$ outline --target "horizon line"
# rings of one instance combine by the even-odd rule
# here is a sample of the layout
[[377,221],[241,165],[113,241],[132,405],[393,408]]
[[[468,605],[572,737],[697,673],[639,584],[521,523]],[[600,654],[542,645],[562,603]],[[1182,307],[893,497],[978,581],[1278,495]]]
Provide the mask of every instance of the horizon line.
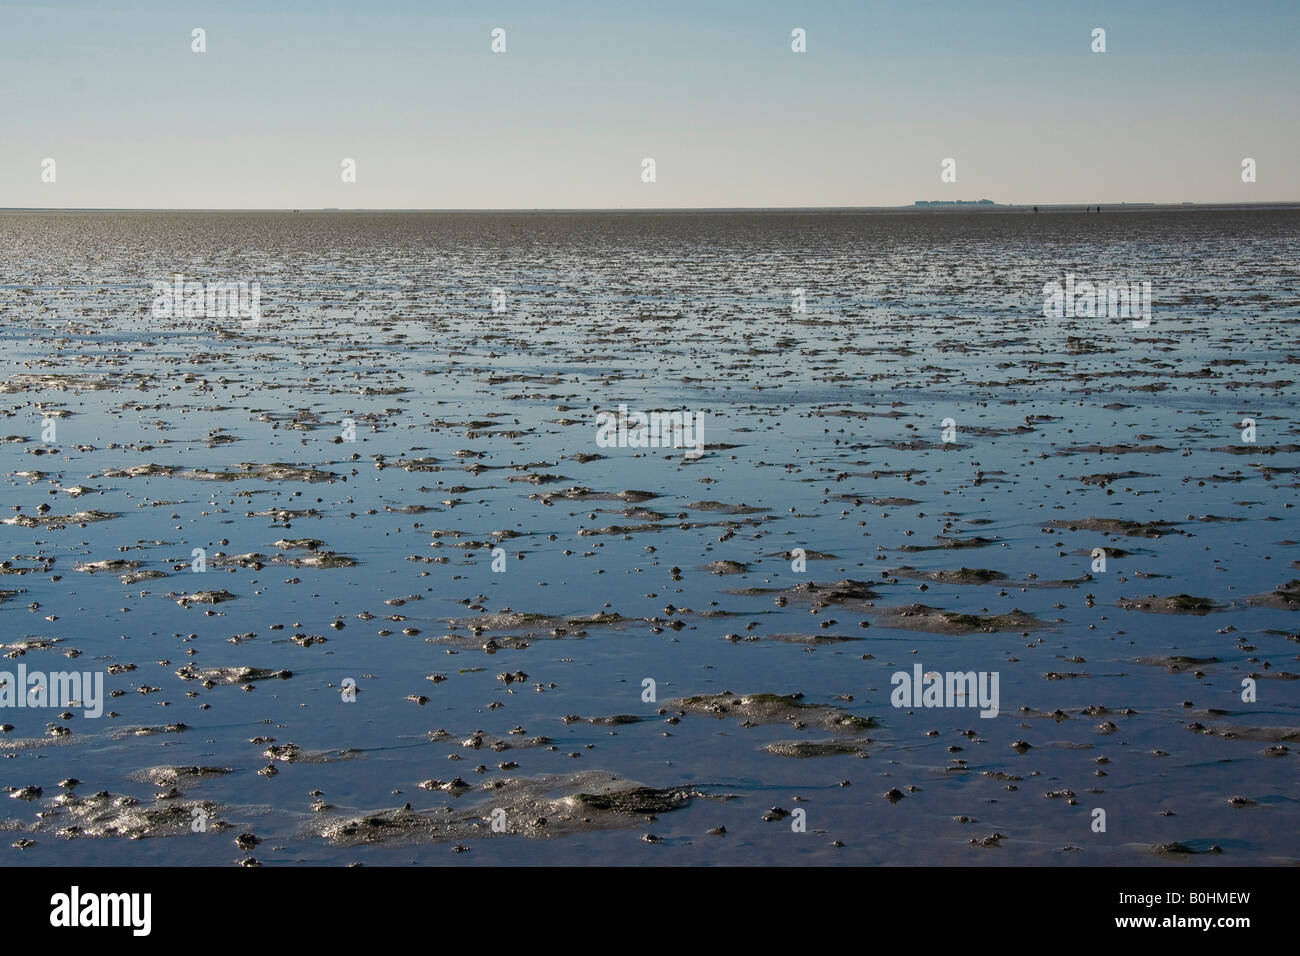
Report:
[[1134,209],[1225,208],[1253,209],[1300,208],[1300,200],[1178,202],[1124,201],[1120,202],[1016,203],[920,200],[901,205],[739,206],[627,207],[319,207],[312,206],[286,207],[205,207],[193,206],[144,207],[124,206],[92,207],[0,207],[0,213],[19,212],[261,212],[316,213],[320,212],[449,213],[597,213],[770,212],[959,212],[970,211],[983,213],[1014,210],[1079,210],[1097,207],[1111,210]]

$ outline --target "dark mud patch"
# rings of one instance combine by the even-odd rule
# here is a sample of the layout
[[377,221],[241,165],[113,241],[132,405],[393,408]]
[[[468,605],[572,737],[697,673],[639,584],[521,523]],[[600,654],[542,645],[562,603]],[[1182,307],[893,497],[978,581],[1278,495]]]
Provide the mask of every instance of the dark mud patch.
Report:
[[657,789],[643,786],[625,790],[609,790],[596,793],[579,793],[574,797],[580,806],[610,813],[651,815],[671,812],[687,804],[693,796],[693,791],[686,789]]
[[57,644],[62,642],[64,638],[54,637],[29,637],[23,640],[0,644],[0,650],[3,650],[6,658],[15,659],[33,650],[43,650],[52,648]]
[[717,575],[729,575],[748,573],[751,567],[746,563],[730,560],[718,560],[706,565],[702,566],[698,569],[704,570]]
[[1300,451],[1300,445],[1289,444],[1281,445],[1269,445],[1247,444],[1245,445],[1217,446],[1210,449],[1210,451],[1235,455],[1262,455],[1284,453],[1288,454]]
[[1162,844],[1152,845],[1149,851],[1158,856],[1177,856],[1211,854],[1218,854],[1223,852],[1220,846],[1201,843],[1170,842]]
[[319,483],[342,479],[342,475],[308,466],[300,466],[287,463],[269,463],[265,464],[245,463],[238,463],[233,470],[223,471],[213,471],[205,469],[197,469],[180,473],[181,477],[194,480],[231,482],[249,479],[259,479],[267,481],[299,481],[311,483]]
[[199,680],[206,686],[225,685],[242,685],[271,679],[287,680],[293,676],[291,671],[248,666],[238,667],[220,667],[201,669],[192,663],[177,669],[176,674],[184,680]]
[[330,763],[357,758],[363,751],[352,749],[317,751],[306,751],[292,742],[281,744],[272,744],[263,752],[264,756],[274,761],[295,764],[315,764]]
[[[448,621],[448,626],[454,629],[465,628],[470,630],[474,638],[486,633],[512,633],[527,637],[547,636],[551,637],[582,636],[587,627],[610,627],[623,626],[643,619],[628,619],[615,612],[600,611],[589,615],[575,616],[550,615],[534,612],[521,612],[504,609],[500,611],[470,618],[453,618]],[[459,635],[444,635],[441,640],[455,642],[467,639]]]
[[998,543],[998,539],[979,536],[967,538],[954,538],[940,535],[935,537],[936,545],[907,545],[899,546],[896,550],[904,552],[913,553],[943,550],[955,550],[985,547]]
[[1268,593],[1249,597],[1246,603],[1253,606],[1260,606],[1291,611],[1300,610],[1300,579],[1294,579]]
[[1185,534],[1177,528],[1175,523],[1162,520],[1143,522],[1120,519],[1094,518],[1048,521],[1045,526],[1052,528],[1075,531],[1087,531],[1110,535],[1119,535],[1148,538],[1158,538],[1171,534]]
[[1193,669],[1197,669],[1205,665],[1221,663],[1221,659],[1216,657],[1170,656],[1148,656],[1138,658],[1138,663],[1154,666],[1162,666],[1175,673]]
[[86,510],[67,515],[46,514],[35,516],[21,514],[5,519],[1,523],[28,528],[42,528],[48,530],[60,530],[70,525],[84,526],[88,524],[111,520],[120,517],[120,513],[95,510]]
[[866,497],[861,495],[845,494],[832,496],[832,500],[850,503],[860,507],[865,503],[878,507],[905,507],[920,504],[919,500],[903,497]]
[[949,612],[922,604],[911,604],[906,606],[882,609],[878,622],[881,626],[939,634],[956,635],[1018,631],[1023,632],[1045,629],[1051,625],[1031,614],[1015,609],[1008,613],[993,615],[979,615],[955,612]]
[[1126,479],[1158,477],[1150,473],[1143,473],[1132,471],[1125,472],[1118,472],[1100,473],[1080,476],[1076,479],[1083,484],[1099,487],[1105,487],[1119,480]]
[[763,748],[766,752],[779,756],[798,759],[803,759],[832,756],[862,755],[866,753],[866,744],[870,742],[869,738],[855,741],[781,741],[770,743]]
[[1237,738],[1255,742],[1265,742],[1273,744],[1300,743],[1300,727],[1276,726],[1253,726],[1230,724],[1204,725],[1197,722],[1188,725],[1187,729],[1204,734],[1217,736],[1227,739]]
[[594,491],[587,486],[575,486],[570,488],[548,492],[533,496],[549,505],[557,500],[585,501],[592,500],[619,500],[634,504],[657,498],[658,494],[637,490],[627,490],[615,493]]
[[127,573],[120,576],[120,582],[124,585],[128,586],[150,580],[165,578],[169,576],[167,572],[156,570],[148,570]]
[[975,569],[963,567],[955,570],[942,570],[926,572],[905,566],[891,572],[892,576],[903,578],[920,579],[945,584],[979,585],[1008,580],[1006,573],[988,569]]
[[850,714],[838,708],[803,702],[803,694],[781,695],[766,693],[738,696],[728,690],[718,694],[670,700],[664,703],[665,712],[676,712],[679,716],[699,715],[740,720],[743,726],[783,723],[802,729],[812,727],[833,731],[852,732],[868,729],[875,726],[874,719]]
[[231,767],[195,766],[168,766],[149,768],[133,775],[134,779],[161,787],[171,787],[220,777],[235,772]]
[[773,595],[780,607],[787,603],[811,603],[818,607],[825,607],[829,605],[869,607],[878,596],[867,582],[848,579],[824,584],[809,581],[788,589],[774,588],[754,588],[732,589],[726,593],[745,596]]
[[149,737],[167,734],[173,734],[184,733],[192,728],[181,722],[171,724],[159,726],[139,726],[115,731],[110,735],[115,739],[123,739],[131,737]]
[[648,719],[642,716],[626,714],[618,714],[609,716],[588,718],[587,722],[593,725],[602,726],[619,726],[638,723]]
[[1111,455],[1134,454],[1153,454],[1173,452],[1175,449],[1160,445],[1142,445],[1120,444],[1115,445],[1083,444],[1063,448],[1057,451],[1057,455],[1092,454]]
[[91,574],[102,573],[124,573],[133,571],[142,565],[140,561],[121,559],[112,559],[93,562],[84,562],[74,565],[74,571]]
[[[689,805],[696,798],[709,796],[696,788],[659,789],[643,786],[601,770],[575,774],[495,780],[472,791],[478,802],[470,808],[441,807],[427,810],[414,810],[409,803],[403,808],[328,820],[314,830],[316,835],[339,847],[380,844],[412,844],[459,841],[501,835],[520,835],[533,839],[547,839],[594,831],[633,827]],[[499,832],[493,830],[494,818],[499,821]]]
[[692,510],[728,514],[739,514],[744,515],[767,512],[771,510],[770,508],[756,507],[745,504],[731,504],[715,501],[699,501],[688,504],[686,507]]
[[237,595],[223,589],[224,590],[209,590],[194,592],[187,594],[171,593],[166,596],[174,599],[176,603],[184,607],[196,604],[214,605],[237,599]]
[[[1151,555],[1153,552],[1145,550],[1136,552],[1113,546],[1108,546],[1104,548],[1106,559],[1124,559],[1140,555]],[[1078,556],[1092,557],[1092,551],[1088,549],[1077,549],[1072,553]]]
[[1139,598],[1120,598],[1115,605],[1127,610],[1135,610],[1152,613],[1205,615],[1223,609],[1224,605],[1216,603],[1210,599],[1186,594],[1180,594],[1169,596],[1161,596],[1151,595]]
[[[98,477],[113,478],[156,477],[154,476],[167,477],[179,471],[179,467],[161,465],[154,463],[148,463],[123,469],[107,468],[99,473]],[[91,478],[97,476],[92,473]]]
[[[514,749],[527,749],[548,746],[552,743],[551,739],[544,736],[537,736],[529,738],[523,737],[523,727],[513,730],[514,739],[510,740],[493,736],[479,729],[460,741],[460,748],[468,750],[476,750],[487,749],[498,752]],[[447,739],[451,736],[444,729],[429,733],[430,740],[437,741]]]
[[358,563],[356,559],[329,551],[321,551],[310,549],[308,555],[296,556],[279,553],[269,556],[259,552],[232,555],[221,552],[215,552],[208,561],[213,567],[238,567],[259,570],[268,565],[281,565],[295,568],[328,569],[355,567]]
[[151,804],[145,804],[130,796],[113,796],[104,790],[90,797],[80,797],[73,793],[64,793],[53,799],[41,816],[40,829],[52,831],[65,838],[118,838],[139,839],[190,835],[195,819],[202,818],[207,828],[226,826],[217,817],[220,807],[211,801],[187,800],[170,790],[155,798]]
[[751,641],[776,641],[785,643],[817,646],[864,640],[863,637],[821,633],[815,634],[793,632],[764,635],[747,634],[743,637],[737,634],[725,634],[724,639],[734,642]]
[[274,542],[275,547],[282,550],[296,550],[317,551],[323,549],[325,544],[323,540],[311,538],[302,538],[300,539],[280,539]]

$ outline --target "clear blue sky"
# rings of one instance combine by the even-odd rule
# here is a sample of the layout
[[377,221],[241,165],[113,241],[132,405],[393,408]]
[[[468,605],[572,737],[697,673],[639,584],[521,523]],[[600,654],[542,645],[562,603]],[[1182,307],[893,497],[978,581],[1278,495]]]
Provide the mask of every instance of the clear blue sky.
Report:
[[[433,0],[0,0],[0,206],[242,208],[462,208],[894,205],[921,199],[988,199],[1019,203],[1300,200],[1300,1],[1120,2],[858,0],[854,2],[690,2],[441,2]],[[1258,182],[1241,183],[1242,157],[1258,161]],[[357,183],[339,181],[343,157],[357,159]],[[957,159],[957,183],[939,181],[944,157]],[[191,53],[192,28],[207,30],[207,53]],[[492,28],[506,29],[507,53],[490,52]],[[1090,52],[1092,28],[1106,29],[1107,53]],[[642,158],[656,159],[657,182],[641,183]],[[792,53],[790,32],[807,30],[807,53]],[[57,182],[41,183],[41,161],[57,162]]]

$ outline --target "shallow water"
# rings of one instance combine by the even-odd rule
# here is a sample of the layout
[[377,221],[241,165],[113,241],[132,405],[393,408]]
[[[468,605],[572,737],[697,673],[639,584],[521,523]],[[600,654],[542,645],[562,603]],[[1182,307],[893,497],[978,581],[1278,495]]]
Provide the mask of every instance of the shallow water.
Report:
[[[0,528],[0,669],[107,671],[105,715],[2,707],[0,785],[14,789],[0,816],[12,864],[565,863],[854,863],[1267,864],[1300,859],[1296,753],[1300,737],[1300,577],[1297,396],[1300,212],[1197,210],[1035,215],[1000,213],[0,213],[0,486],[5,490]],[[1043,318],[1043,284],[1066,276],[1153,282],[1151,327],[1111,318]],[[260,281],[263,320],[153,318],[152,281]],[[596,411],[703,412],[706,453],[596,446]],[[891,706],[891,674],[924,670],[998,672],[1001,712]],[[724,693],[788,695],[876,722],[866,730],[787,703],[748,725],[741,706],[711,715],[670,701]],[[678,795],[610,809],[576,794],[600,794],[605,777]],[[291,671],[289,678],[185,680],[190,667]],[[964,567],[1004,574],[983,584],[924,577]],[[789,757],[788,741],[836,743],[828,756]],[[1200,597],[1165,614],[1137,598]],[[1094,547],[1132,552],[1091,571]],[[221,604],[177,602],[199,591],[229,591]],[[116,559],[139,566],[90,573],[77,565]],[[330,553],[354,560],[316,568],[300,560]],[[801,574],[786,555],[796,547],[811,553]],[[791,313],[793,288],[805,289],[807,312]],[[306,760],[266,756],[292,742]],[[206,549],[207,571],[191,570],[192,549]],[[230,772],[164,774],[197,765]],[[305,470],[257,474],[275,462]]]

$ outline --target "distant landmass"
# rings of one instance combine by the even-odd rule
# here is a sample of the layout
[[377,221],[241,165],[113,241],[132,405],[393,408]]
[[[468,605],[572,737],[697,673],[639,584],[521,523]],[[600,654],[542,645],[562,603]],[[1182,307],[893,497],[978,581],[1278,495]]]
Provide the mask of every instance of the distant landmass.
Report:
[[919,200],[914,203],[915,206],[950,206],[973,205],[995,205],[994,201],[987,199],[981,199],[979,200],[941,200],[927,201]]

